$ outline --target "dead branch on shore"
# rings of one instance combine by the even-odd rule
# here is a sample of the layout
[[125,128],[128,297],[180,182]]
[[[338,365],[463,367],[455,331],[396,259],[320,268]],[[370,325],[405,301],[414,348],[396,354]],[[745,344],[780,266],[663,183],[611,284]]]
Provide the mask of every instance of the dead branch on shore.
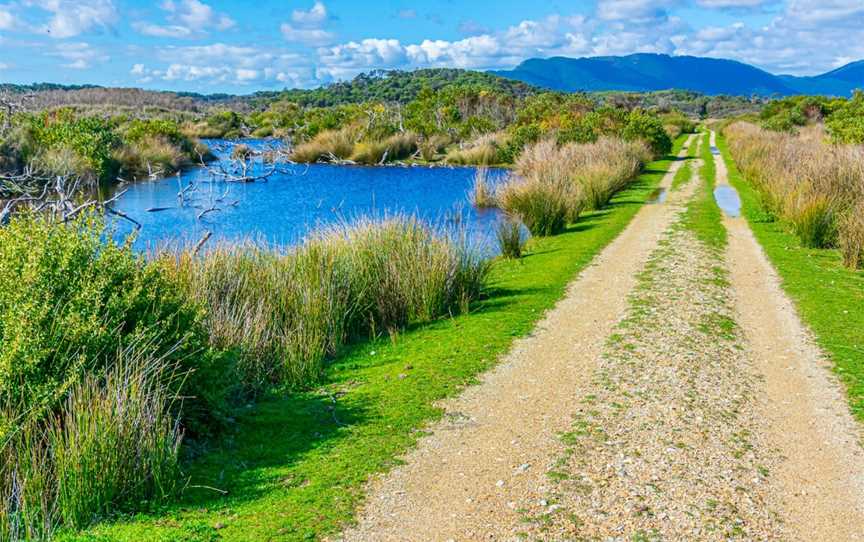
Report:
[[120,191],[111,198],[103,201],[93,198],[82,198],[82,181],[79,177],[68,175],[49,176],[39,173],[27,167],[21,174],[0,174],[0,225],[6,224],[14,213],[27,210],[44,214],[54,220],[64,223],[70,222],[87,210],[97,209],[103,212],[126,220],[133,224],[136,230],[142,227],[141,223],[123,212],[113,208],[112,204],[125,194],[126,190]]

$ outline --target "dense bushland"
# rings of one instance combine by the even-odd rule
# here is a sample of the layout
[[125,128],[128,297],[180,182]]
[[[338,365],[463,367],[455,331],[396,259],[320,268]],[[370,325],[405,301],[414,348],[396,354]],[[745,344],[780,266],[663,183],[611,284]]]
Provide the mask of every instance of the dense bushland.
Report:
[[13,174],[27,167],[46,175],[67,175],[79,178],[92,184],[113,180],[118,177],[129,180],[166,175],[210,157],[207,147],[183,134],[177,122],[165,119],[142,119],[120,116],[107,118],[91,115],[68,108],[62,108],[35,114],[16,114],[7,133],[0,134],[0,171]]
[[659,155],[669,150],[672,136],[692,129],[692,123],[679,113],[670,113],[663,120],[658,114],[641,109],[605,106],[587,95],[570,95],[548,92],[519,96],[489,88],[469,86],[448,86],[433,92],[429,87],[421,89],[413,100],[403,105],[378,102],[340,104],[335,106],[304,108],[295,103],[279,101],[271,104],[266,111],[249,115],[249,128],[255,135],[273,135],[285,138],[292,146],[292,159],[299,162],[346,161],[367,164],[375,164],[411,158],[460,164],[486,165],[514,163],[525,146],[543,139],[552,138],[563,144],[571,142],[588,143],[604,136],[619,136],[629,140],[643,139]]
[[62,225],[38,216],[18,215],[0,233],[0,539],[44,539],[58,526],[80,528],[110,513],[142,510],[172,497],[183,487],[181,445],[184,438],[201,442],[222,430],[236,401],[272,387],[292,388],[309,386],[321,376],[325,364],[348,340],[376,335],[464,311],[482,290],[489,267],[458,232],[440,232],[409,216],[359,220],[313,233],[304,243],[285,252],[253,245],[219,246],[200,256],[192,250],[157,254],[147,259],[104,238],[104,225],[92,215]]
[[731,125],[725,130],[731,152],[742,173],[754,186],[766,211],[788,224],[804,246],[814,248],[841,248],[846,265],[853,267],[861,266],[864,256],[864,223],[861,212],[864,207],[864,150],[859,146],[828,143],[820,127],[813,126],[794,134],[769,131],[749,123],[739,122]]
[[864,143],[864,92],[857,90],[851,98],[831,98],[820,96],[796,96],[769,102],[760,113],[759,119],[763,128],[773,131],[794,134],[805,126],[822,125],[830,138],[836,143],[859,144]]

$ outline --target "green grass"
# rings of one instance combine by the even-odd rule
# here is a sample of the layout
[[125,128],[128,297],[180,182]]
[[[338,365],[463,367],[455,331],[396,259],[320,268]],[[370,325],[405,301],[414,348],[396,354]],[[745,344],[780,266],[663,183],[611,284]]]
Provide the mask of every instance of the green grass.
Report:
[[742,211],[755,235],[780,277],[783,288],[796,304],[799,314],[816,336],[818,345],[828,354],[836,371],[846,386],[851,410],[859,420],[864,421],[864,272],[844,268],[839,250],[814,249],[803,247],[797,237],[786,229],[780,222],[772,221],[762,207],[754,190],[742,177],[730,156],[725,138],[718,137],[718,145],[729,169],[730,184],[737,189],[742,201]]
[[[644,173],[626,190],[614,197],[608,209],[587,214],[561,235],[533,241],[524,259],[512,261],[499,260],[493,268],[488,297],[475,305],[469,314],[420,326],[390,338],[355,345],[327,370],[326,383],[315,389],[286,396],[272,395],[236,413],[238,431],[189,466],[190,484],[181,503],[170,508],[97,526],[82,535],[66,535],[66,540],[187,541],[236,540],[311,540],[333,533],[352,520],[368,478],[399,463],[397,457],[417,442],[425,425],[443,415],[434,402],[459,392],[508,350],[513,340],[529,333],[538,319],[561,298],[569,281],[621,232],[658,184],[671,160],[652,162]],[[679,138],[673,151],[679,150],[684,138]]]
[[704,132],[700,155],[704,163],[700,169],[701,182],[694,197],[688,205],[682,221],[683,226],[694,232],[698,238],[709,247],[721,251],[727,244],[727,233],[722,224],[722,214],[716,203],[713,192],[716,184],[716,169],[711,152],[709,132]]
[[678,190],[689,183],[692,177],[691,159],[696,156],[699,136],[697,135],[693,140],[688,148],[686,156],[686,160],[678,170],[672,181],[671,190],[675,191]]

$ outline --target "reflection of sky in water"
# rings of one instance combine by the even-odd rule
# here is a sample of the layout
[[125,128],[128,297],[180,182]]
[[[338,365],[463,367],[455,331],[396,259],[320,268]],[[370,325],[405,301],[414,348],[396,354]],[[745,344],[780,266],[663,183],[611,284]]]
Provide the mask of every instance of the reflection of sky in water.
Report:
[[[316,225],[344,221],[363,214],[384,215],[402,212],[415,214],[435,224],[446,225],[461,220],[473,240],[490,246],[494,245],[494,225],[500,214],[495,210],[477,211],[468,203],[467,194],[473,185],[475,172],[474,168],[424,167],[376,167],[321,165],[286,165],[264,182],[246,183],[229,183],[213,179],[202,169],[191,170],[180,176],[128,185],[128,191],[113,206],[143,224],[135,245],[139,249],[181,243],[195,243],[209,230],[216,239],[253,239],[281,245],[293,244]],[[181,207],[178,192],[192,183],[198,186]],[[122,237],[132,231],[127,222],[119,221],[117,236]],[[489,177],[493,182],[505,174],[503,170],[492,170]],[[198,218],[202,210],[214,206],[220,209]],[[252,146],[265,145],[260,141],[245,141]],[[166,208],[157,212],[146,211],[155,208]],[[231,150],[229,143],[220,154]]]
[[723,211],[727,215],[731,217],[738,217],[741,213],[741,200],[736,190],[730,186],[724,185],[720,185],[714,191],[715,199],[718,205]]

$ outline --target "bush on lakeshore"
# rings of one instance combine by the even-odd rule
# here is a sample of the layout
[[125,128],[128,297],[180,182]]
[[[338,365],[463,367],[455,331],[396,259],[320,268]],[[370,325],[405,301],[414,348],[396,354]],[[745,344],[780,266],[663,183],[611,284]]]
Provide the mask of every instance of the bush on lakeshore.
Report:
[[476,170],[474,178],[474,183],[469,194],[469,200],[474,207],[478,208],[488,208],[496,206],[494,189],[489,179],[488,169],[485,167],[481,167]]

